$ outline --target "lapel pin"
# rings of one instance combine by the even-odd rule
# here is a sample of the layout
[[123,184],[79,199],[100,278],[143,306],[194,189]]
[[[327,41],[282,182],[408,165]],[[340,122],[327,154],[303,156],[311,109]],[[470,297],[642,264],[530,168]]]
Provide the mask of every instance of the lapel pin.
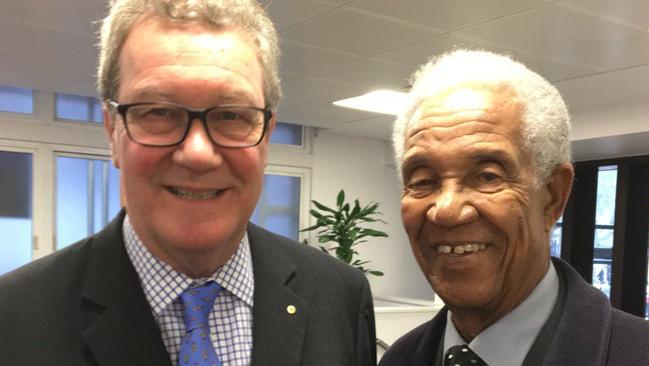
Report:
[[297,310],[295,306],[291,305],[288,305],[286,308],[287,313],[291,315],[293,315],[295,314]]

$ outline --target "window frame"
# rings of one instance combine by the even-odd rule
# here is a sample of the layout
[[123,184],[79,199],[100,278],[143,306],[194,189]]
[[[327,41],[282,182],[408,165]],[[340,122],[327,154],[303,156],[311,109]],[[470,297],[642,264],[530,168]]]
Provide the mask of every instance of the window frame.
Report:
[[645,317],[647,269],[647,255],[649,243],[649,172],[649,155],[575,162],[575,179],[572,192],[564,214],[562,237],[562,258],[569,261],[588,282],[592,282],[593,260],[595,256],[594,239],[596,227],[608,228],[612,225],[595,225],[596,213],[597,179],[600,166],[617,165],[618,173],[617,177],[613,243],[612,254],[610,301],[613,306],[627,312],[640,316]]

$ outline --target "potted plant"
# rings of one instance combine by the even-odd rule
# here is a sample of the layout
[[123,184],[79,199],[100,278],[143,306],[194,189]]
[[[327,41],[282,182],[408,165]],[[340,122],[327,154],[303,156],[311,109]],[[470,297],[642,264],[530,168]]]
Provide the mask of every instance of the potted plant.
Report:
[[310,213],[316,220],[316,224],[300,231],[316,231],[316,235],[320,244],[333,242],[335,244],[326,247],[322,245],[319,246],[324,252],[334,251],[337,258],[358,269],[366,275],[382,276],[383,272],[364,267],[370,261],[357,258],[358,253],[354,247],[365,242],[367,237],[389,237],[385,232],[361,226],[366,223],[380,222],[386,224],[375,216],[383,214],[378,211],[379,204],[372,202],[362,208],[358,198],[354,200],[353,206],[345,201],[345,193],[342,189],[337,195],[336,208],[330,208],[313,199],[312,202],[317,209],[311,209]]

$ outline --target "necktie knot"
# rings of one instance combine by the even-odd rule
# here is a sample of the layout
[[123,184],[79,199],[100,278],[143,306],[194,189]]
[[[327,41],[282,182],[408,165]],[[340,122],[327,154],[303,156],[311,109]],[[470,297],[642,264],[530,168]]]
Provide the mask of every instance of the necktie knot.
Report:
[[214,301],[222,288],[214,281],[210,281],[204,285],[186,289],[181,295],[181,302],[183,305],[183,314],[186,330],[189,331],[199,328],[208,328],[208,323],[209,315],[214,305]]
[[470,349],[468,345],[457,345],[448,349],[445,355],[444,360],[444,366],[487,366],[487,364],[476,354]]

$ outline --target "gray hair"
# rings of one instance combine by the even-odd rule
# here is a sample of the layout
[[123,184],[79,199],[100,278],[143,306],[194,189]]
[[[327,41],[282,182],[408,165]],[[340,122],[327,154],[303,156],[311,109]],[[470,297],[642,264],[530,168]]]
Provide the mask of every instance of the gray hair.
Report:
[[485,51],[456,50],[433,58],[421,67],[413,76],[413,86],[409,95],[408,105],[397,118],[393,127],[393,146],[400,179],[403,179],[401,169],[401,161],[403,157],[408,127],[414,114],[424,101],[454,87],[469,83],[510,86],[524,107],[521,130],[523,138],[523,149],[529,154],[536,172],[537,181],[544,181],[558,164],[571,161],[571,156],[569,136],[570,132],[570,118],[565,104],[557,89],[541,76],[530,70],[524,65],[508,57]]
[[241,28],[252,37],[257,47],[257,55],[263,71],[264,83],[264,94],[266,106],[275,111],[282,96],[278,69],[279,51],[277,32],[263,8],[253,0],[112,0],[110,12],[102,23],[100,41],[100,54],[97,78],[99,95],[104,99],[115,99],[119,86],[119,55],[131,28],[142,15],[148,14],[181,22],[197,22],[211,26],[217,29],[234,28]]

